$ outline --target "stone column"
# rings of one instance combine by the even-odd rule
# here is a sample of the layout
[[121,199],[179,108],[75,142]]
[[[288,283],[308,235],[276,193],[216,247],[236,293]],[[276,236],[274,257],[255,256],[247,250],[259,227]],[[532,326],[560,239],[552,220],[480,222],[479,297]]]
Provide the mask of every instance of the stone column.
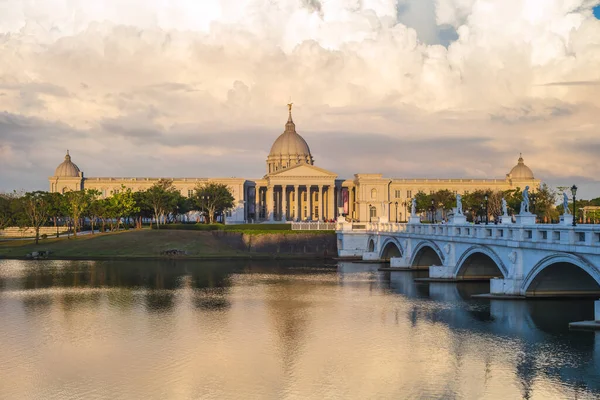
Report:
[[260,186],[256,186],[255,191],[255,215],[254,217],[255,221],[259,221],[261,203],[260,200],[261,199]]
[[319,216],[319,221],[323,221],[324,220],[323,215],[323,209],[324,211],[323,202],[323,185],[319,185],[319,200],[318,198],[319,206],[318,210]]
[[333,186],[329,186],[327,190],[328,213],[327,218],[330,219],[335,219],[335,187]]
[[351,187],[348,188],[349,204],[349,210],[350,218],[354,218],[354,212],[355,208],[354,199],[354,189]]
[[340,207],[343,208],[344,206],[343,202],[342,189],[344,188],[340,187],[339,187],[337,191],[337,200],[335,204],[335,217],[339,216],[338,215],[338,211]]
[[270,221],[274,221],[274,209],[273,204],[274,206],[273,195],[273,186],[269,185],[267,188],[266,199],[266,219]]
[[282,186],[282,206],[281,210],[282,216],[281,220],[284,222],[287,221],[287,185],[285,184],[283,185]]
[[312,221],[313,217],[312,212],[312,194],[311,187],[310,185],[306,185],[306,198],[308,201],[308,213],[307,217]]
[[295,206],[294,218],[297,222],[301,220],[300,207],[300,201],[299,186],[295,184],[294,188],[295,194],[294,200],[295,200],[294,208]]

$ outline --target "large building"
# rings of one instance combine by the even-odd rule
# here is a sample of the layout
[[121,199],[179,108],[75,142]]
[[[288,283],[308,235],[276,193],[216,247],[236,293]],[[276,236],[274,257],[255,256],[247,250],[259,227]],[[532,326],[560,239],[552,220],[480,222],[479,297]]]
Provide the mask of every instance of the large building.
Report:
[[[443,189],[462,194],[478,190],[501,191],[529,185],[533,189],[539,187],[540,182],[520,156],[517,165],[502,179],[420,179],[386,178],[379,174],[359,173],[349,180],[339,179],[337,174],[315,166],[308,144],[297,132],[292,116],[290,103],[288,119],[284,131],[274,142],[266,162],[266,174],[260,179],[226,178],[171,178],[175,187],[185,196],[191,196],[198,184],[213,182],[226,184],[231,190],[235,199],[235,208],[226,212],[226,223],[236,223],[270,221],[334,220],[340,213],[359,221],[379,219],[383,221],[405,221],[410,211],[410,199],[420,191],[429,194]],[[51,192],[62,192],[86,188],[99,190],[105,198],[121,190],[123,186],[134,191],[146,190],[162,178],[138,178],[86,177],[72,160],[67,150],[66,158],[56,169],[54,175],[49,178]]]

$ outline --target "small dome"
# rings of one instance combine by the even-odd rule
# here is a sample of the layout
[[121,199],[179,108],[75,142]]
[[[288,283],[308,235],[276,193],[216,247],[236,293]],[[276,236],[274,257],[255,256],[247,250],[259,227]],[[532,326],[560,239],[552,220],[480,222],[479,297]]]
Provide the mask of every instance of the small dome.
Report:
[[67,149],[67,153],[63,162],[56,168],[54,176],[61,177],[78,177],[80,174],[80,170],[77,165],[72,162],[68,151]]
[[532,171],[529,167],[525,165],[522,156],[520,155],[517,165],[513,167],[509,174],[510,178],[519,180],[528,179],[535,179]]

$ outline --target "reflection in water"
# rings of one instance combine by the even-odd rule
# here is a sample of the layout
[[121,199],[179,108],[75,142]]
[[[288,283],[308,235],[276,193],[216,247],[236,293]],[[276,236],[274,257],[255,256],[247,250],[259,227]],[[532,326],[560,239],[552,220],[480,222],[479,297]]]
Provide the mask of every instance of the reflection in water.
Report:
[[593,398],[600,395],[600,335],[592,333],[568,331],[568,322],[593,318],[593,302],[561,300],[507,301],[472,299],[473,294],[489,292],[489,283],[414,283],[414,279],[428,272],[377,272],[379,264],[340,263],[337,269],[303,262],[201,262],[177,260],[161,262],[119,262],[0,261],[0,398],[217,398],[564,398]]

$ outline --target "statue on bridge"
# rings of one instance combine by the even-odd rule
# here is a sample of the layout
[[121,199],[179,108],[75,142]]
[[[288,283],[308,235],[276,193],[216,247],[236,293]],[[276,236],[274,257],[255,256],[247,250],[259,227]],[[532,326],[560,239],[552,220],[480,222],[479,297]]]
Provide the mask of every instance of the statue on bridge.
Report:
[[416,214],[416,200],[417,199],[413,198],[411,204],[411,216],[413,216],[413,218]]
[[456,209],[457,215],[463,215],[462,200],[462,196],[459,194],[457,194],[456,197]]
[[501,200],[502,215],[504,216],[508,216],[507,203],[505,199],[503,197]]
[[566,215],[570,215],[571,213],[568,203],[569,203],[568,196],[566,192],[563,192],[563,214]]
[[529,186],[526,186],[522,193],[522,198],[520,214],[529,214],[530,212],[530,207],[529,209],[530,204],[529,197]]

